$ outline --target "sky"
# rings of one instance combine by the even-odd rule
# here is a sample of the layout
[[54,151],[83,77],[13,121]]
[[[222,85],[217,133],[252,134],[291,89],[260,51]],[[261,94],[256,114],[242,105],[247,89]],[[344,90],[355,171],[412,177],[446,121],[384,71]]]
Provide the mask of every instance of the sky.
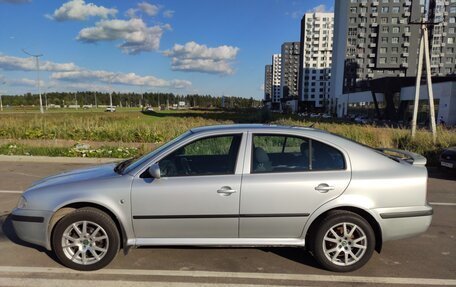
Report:
[[334,8],[332,0],[311,1],[307,0],[154,0],[147,1],[67,0],[62,1],[30,0],[0,0],[0,94],[11,94],[36,93],[37,73],[34,59],[23,52],[40,55],[40,83],[42,92],[66,91],[171,92],[178,94],[210,94],[214,96],[234,96],[263,99],[264,66],[270,63],[272,53],[280,53],[281,43],[289,41],[299,41],[300,21],[304,13],[311,11],[330,11]]

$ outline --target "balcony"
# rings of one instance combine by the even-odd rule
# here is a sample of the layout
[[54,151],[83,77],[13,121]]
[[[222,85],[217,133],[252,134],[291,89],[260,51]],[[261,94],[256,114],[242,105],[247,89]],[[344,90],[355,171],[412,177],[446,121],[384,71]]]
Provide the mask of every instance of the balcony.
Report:
[[373,48],[377,46],[376,43],[371,43],[370,42],[369,47]]
[[366,45],[363,43],[358,43],[358,45],[357,46],[361,48],[362,48]]
[[378,23],[371,23],[371,27],[378,27]]
[[377,33],[373,32],[374,33],[370,33],[370,37],[377,37]]
[[444,4],[445,5],[447,6],[450,5],[450,1],[445,1]]
[[412,2],[411,4],[411,1],[407,0],[404,2],[404,6],[411,6]]
[[403,57],[408,57],[409,55],[409,53],[408,52],[404,52],[400,55]]
[[365,33],[363,32],[359,32],[358,35],[359,38],[364,38],[365,37]]
[[401,63],[401,65],[400,66],[404,68],[408,68],[408,63]]
[[411,36],[411,32],[404,32],[404,36],[410,37]]
[[375,58],[375,53],[370,53],[369,56],[371,58]]
[[378,6],[379,5],[379,1],[374,0],[373,2],[372,0],[372,6]]
[[363,6],[367,6],[367,1],[361,1],[360,5]]
[[368,66],[370,68],[374,68],[375,67],[375,63],[369,63]]
[[366,27],[366,23],[359,23],[359,26],[362,27]]
[[406,74],[402,72],[400,73],[399,74],[400,77],[405,77]]
[[410,16],[410,12],[408,11],[407,11],[403,13],[404,18],[405,17],[409,17]]
[[410,43],[408,42],[403,42],[402,46],[403,44],[403,47],[409,47],[410,45]]
[[372,12],[371,16],[373,17],[377,17],[378,16],[378,12]]
[[374,73],[368,73],[367,76],[369,78],[374,78]]

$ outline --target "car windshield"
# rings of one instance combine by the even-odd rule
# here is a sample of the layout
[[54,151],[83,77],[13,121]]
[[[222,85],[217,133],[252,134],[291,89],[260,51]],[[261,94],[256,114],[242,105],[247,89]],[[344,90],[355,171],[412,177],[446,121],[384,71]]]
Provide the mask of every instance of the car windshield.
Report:
[[129,159],[120,163],[116,166],[115,171],[121,174],[126,174],[138,167],[147,162],[154,156],[158,153],[177,142],[186,137],[192,133],[193,132],[189,131],[185,133],[162,145],[156,149],[151,152],[136,159],[135,158]]

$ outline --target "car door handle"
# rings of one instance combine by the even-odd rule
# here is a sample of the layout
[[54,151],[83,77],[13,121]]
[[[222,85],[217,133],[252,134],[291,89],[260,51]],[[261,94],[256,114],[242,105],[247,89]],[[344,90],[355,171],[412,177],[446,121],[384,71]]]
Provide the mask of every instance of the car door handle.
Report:
[[236,190],[230,188],[230,187],[225,186],[217,190],[217,193],[221,195],[226,196],[230,195],[237,192],[236,191]]
[[315,187],[315,191],[316,190],[322,193],[325,193],[331,190],[334,190],[335,189],[334,186],[329,186],[328,184],[324,183],[322,183]]

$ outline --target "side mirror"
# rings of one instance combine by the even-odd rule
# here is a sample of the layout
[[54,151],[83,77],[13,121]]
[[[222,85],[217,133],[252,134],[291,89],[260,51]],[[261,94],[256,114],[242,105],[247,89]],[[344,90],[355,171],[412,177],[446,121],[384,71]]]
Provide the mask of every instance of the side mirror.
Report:
[[151,165],[148,169],[149,174],[153,177],[151,178],[160,179],[160,177],[161,177],[159,164],[155,163],[156,164]]

